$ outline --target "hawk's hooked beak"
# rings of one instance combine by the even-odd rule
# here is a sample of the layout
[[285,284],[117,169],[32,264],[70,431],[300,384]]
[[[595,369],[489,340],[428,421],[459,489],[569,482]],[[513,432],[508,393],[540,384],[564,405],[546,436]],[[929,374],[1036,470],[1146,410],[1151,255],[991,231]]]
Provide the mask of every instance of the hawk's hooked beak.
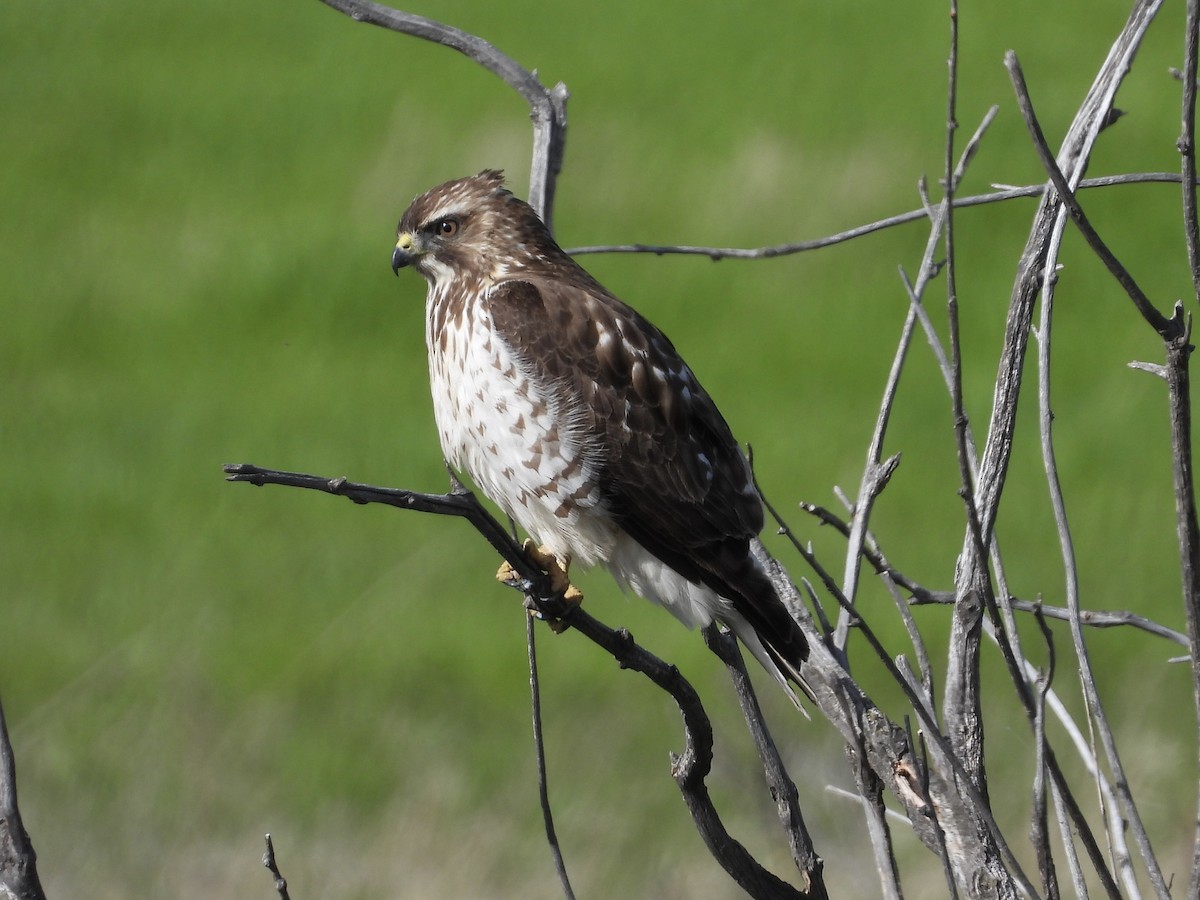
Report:
[[414,242],[414,236],[409,232],[402,232],[399,236],[396,246],[393,252],[391,266],[397,277],[400,269],[411,264],[419,253]]

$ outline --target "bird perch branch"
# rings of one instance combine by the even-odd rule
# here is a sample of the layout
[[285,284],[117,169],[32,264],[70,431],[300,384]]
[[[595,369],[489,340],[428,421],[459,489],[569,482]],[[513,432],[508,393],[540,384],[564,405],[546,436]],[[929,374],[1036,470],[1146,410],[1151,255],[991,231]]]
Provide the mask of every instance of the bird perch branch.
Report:
[[[524,579],[518,586],[531,608],[548,620],[564,623],[608,652],[622,668],[640,672],[671,696],[681,712],[686,742],[682,753],[671,757],[673,777],[704,841],[723,868],[752,896],[766,898],[821,897],[823,893],[802,893],[765,869],[724,827],[704,781],[711,770],[713,735],[711,723],[695,690],[676,668],[638,645],[627,630],[610,628],[551,589],[550,579],[469,490],[455,480],[450,494],[432,494],[360,484],[341,478],[330,478],[261,468],[250,464],[234,464],[223,467],[229,481],[303,488],[345,497],[358,504],[377,503],[427,513],[465,518]],[[822,889],[819,866],[813,866],[813,890]]]

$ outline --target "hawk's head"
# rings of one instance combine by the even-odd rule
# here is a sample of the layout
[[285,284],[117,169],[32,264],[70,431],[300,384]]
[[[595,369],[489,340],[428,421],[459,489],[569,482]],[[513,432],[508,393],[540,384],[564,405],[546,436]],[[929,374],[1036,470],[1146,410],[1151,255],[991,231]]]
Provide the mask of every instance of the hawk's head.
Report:
[[459,278],[488,282],[557,261],[565,257],[533,209],[504,188],[502,172],[486,169],[478,175],[444,183],[417,197],[405,212],[398,225],[398,239],[392,258],[393,271],[411,265],[435,287],[445,287]]

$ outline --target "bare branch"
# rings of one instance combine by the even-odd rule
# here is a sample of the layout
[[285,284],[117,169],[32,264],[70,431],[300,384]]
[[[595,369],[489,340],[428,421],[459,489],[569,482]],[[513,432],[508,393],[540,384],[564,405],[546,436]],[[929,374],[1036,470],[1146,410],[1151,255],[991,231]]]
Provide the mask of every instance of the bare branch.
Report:
[[528,603],[545,618],[572,628],[608,652],[622,668],[640,672],[674,699],[684,721],[685,747],[681,755],[672,754],[672,774],[704,842],[717,861],[742,888],[756,898],[797,898],[804,895],[762,867],[726,830],[708,792],[705,779],[711,770],[713,737],[711,724],[696,691],[677,669],[638,645],[626,629],[613,630],[552,590],[549,578],[468,489],[455,481],[451,494],[438,495],[366,485],[345,480],[266,469],[248,464],[233,464],[224,466],[228,481],[242,481],[260,486],[270,484],[316,490],[348,498],[357,503],[381,503],[399,508],[464,518],[491,544],[523,579],[514,585],[525,595]]
[[[1184,646],[1188,646],[1188,636],[1128,610],[1092,610],[1080,609],[1077,614],[1081,624],[1098,628],[1128,627],[1135,628]],[[1013,609],[1025,613],[1040,613],[1043,617],[1069,622],[1075,614],[1070,609],[1034,602],[1010,598]],[[953,604],[953,593],[941,591],[930,591],[918,587],[910,601],[911,605]],[[897,578],[897,582],[910,591],[913,587]],[[887,574],[896,579],[897,573],[889,569]]]
[[[1189,360],[1192,349],[1189,341],[1191,320],[1189,315],[1184,333],[1179,339],[1166,341],[1166,364],[1172,447],[1172,464],[1176,511],[1176,524],[1180,558],[1182,590],[1190,647],[1193,694],[1198,728],[1200,728],[1200,526],[1196,504],[1193,457]],[[1200,891],[1200,816],[1193,837],[1193,855],[1188,889],[1194,895]],[[1176,316],[1182,315],[1182,304],[1176,304]]]
[[883,782],[871,768],[863,747],[847,745],[846,750],[858,791],[857,798],[863,811],[881,888],[881,896],[886,900],[901,900],[900,874],[887,820],[887,809],[883,799]]
[[[980,146],[984,135],[996,117],[1000,108],[998,104],[993,104],[985,114],[980,124],[966,144],[949,181],[951,192],[943,201],[953,207],[955,203],[955,194],[965,175],[966,169],[974,158]],[[947,148],[952,151],[952,145]]]
[[1055,785],[1051,783],[1051,794],[1054,801],[1055,815],[1068,866],[1072,877],[1072,883],[1078,900],[1088,900],[1089,894],[1087,884],[1073,839],[1071,829],[1071,824],[1060,793]]
[[[918,693],[912,690],[867,622],[859,616],[856,625],[889,675],[903,691],[916,712],[935,751],[935,763],[930,774],[930,793],[925,795],[917,791],[918,776],[909,745],[896,725],[890,722],[848,674],[827,645],[810,641],[810,655],[804,671],[824,716],[839,729],[849,744],[864,746],[872,768],[907,809],[917,834],[928,847],[937,847],[929,826],[930,802],[938,805],[939,815],[955,817],[953,832],[958,835],[968,819],[986,828],[991,841],[1004,865],[994,873],[994,886],[1021,890],[1033,898],[1037,894],[1009,847],[983,796],[922,704]],[[752,552],[768,573],[777,592],[799,623],[811,634],[813,625],[803,610],[795,588],[780,564],[769,555],[759,540],[751,541]],[[797,549],[811,566],[815,561],[810,551],[797,545]],[[835,586],[831,593],[843,608],[848,604]],[[960,848],[964,855],[974,849]],[[767,511],[777,516],[770,504]]]
[[[937,852],[948,890],[950,900],[958,900],[959,896],[953,868],[951,863],[944,830],[939,822],[937,809],[935,804],[931,804],[930,814],[937,843]],[[922,765],[922,789],[923,795],[928,796],[930,791],[930,770],[928,746],[923,734],[918,735]]]
[[[980,546],[989,547],[1010,458],[1031,316],[1041,279],[1050,232],[1058,213],[1057,200],[1044,195],[1022,257],[1010,304],[987,438],[975,478],[974,504],[968,504],[969,523],[955,583],[956,599],[950,647],[960,648],[977,642],[983,606],[992,588]],[[1060,156],[1071,180],[1077,184],[1099,133],[1110,113],[1115,93],[1160,2],[1156,0],[1138,0],[1068,131]],[[978,671],[971,663],[976,656],[969,647],[966,653],[955,652],[948,666],[943,704],[945,726],[972,769],[979,767],[982,753],[981,733],[978,726]]]
[[[825,786],[826,793],[832,796],[849,801],[856,804],[861,804],[862,798],[858,793],[830,784]],[[884,813],[886,818],[893,823],[910,827],[910,822],[904,815],[890,808],[885,808]]]
[[1035,697],[1034,735],[1035,745],[1035,770],[1033,788],[1033,808],[1031,830],[1031,838],[1037,857],[1043,885],[1048,897],[1054,900],[1059,896],[1057,878],[1049,842],[1047,820],[1045,750],[1047,746],[1045,728],[1045,710],[1046,698],[1053,680],[1055,665],[1055,652],[1053,636],[1041,615],[1037,613],[1035,617],[1046,645],[1048,658],[1046,671],[1039,677]]
[[[724,259],[756,260],[775,258],[830,247],[894,227],[930,218],[936,207],[923,207],[816,239],[752,248],[713,247],[682,245],[625,244],[589,245],[570,248],[566,251],[573,256],[608,253],[636,253],[658,255],[690,255],[707,257],[714,262]],[[1022,198],[1041,198],[1047,186],[1039,184],[1026,186],[1000,186],[992,193],[954,198],[953,209],[959,209]],[[1179,184],[1183,178],[1179,174],[1167,172],[1149,172],[1105,176],[1083,179],[1077,189],[1099,188],[1128,184],[1163,183]]]
[[894,581],[885,573],[880,573],[885,585],[893,600],[910,638],[921,674],[919,682],[922,694],[931,718],[936,721],[936,702],[933,670],[924,639],[916,623],[908,604],[901,595]]
[[956,187],[954,175],[954,140],[957,129],[958,29],[958,0],[949,0],[950,29],[943,186],[945,194],[943,232],[949,342],[950,393],[961,494],[968,522],[968,539],[960,557],[960,571],[978,574],[955,580],[958,585],[948,652],[947,686],[943,718],[949,741],[949,752],[956,764],[957,787],[978,789],[979,801],[966,809],[967,816],[959,820],[944,818],[942,825],[948,831],[947,844],[962,843],[972,847],[972,852],[949,856],[956,882],[967,891],[981,872],[1002,896],[1015,896],[1015,889],[1001,863],[997,842],[987,840],[992,832],[987,781],[984,772],[984,748],[979,676],[979,639],[980,599],[987,595],[986,557],[990,538],[979,521],[970,428],[963,400],[961,343],[959,330],[953,198]]
[[464,486],[455,479],[452,492],[448,494],[430,494],[400,489],[385,488],[352,482],[343,477],[331,478],[261,468],[250,464],[231,464],[223,467],[228,481],[249,483],[257,486],[276,485],[316,490],[349,499],[357,504],[378,503],[420,512],[464,518],[474,526],[497,552],[533,587],[546,586],[545,596],[551,597],[545,575],[506,531]]
[[736,638],[730,632],[714,622],[702,630],[705,643],[724,663],[734,686],[747,726],[763,767],[769,790],[776,803],[778,815],[788,839],[793,859],[804,880],[803,893],[814,900],[828,900],[823,874],[824,863],[815,850],[802,816],[796,787],[786,770],[774,741],[766,726],[751,682],[746,671]]
[[549,89],[542,85],[535,73],[527,70],[486,41],[474,35],[425,17],[397,10],[369,0],[320,0],[325,4],[359,21],[416,37],[452,48],[499,77],[522,96],[529,105],[534,126],[534,143],[528,201],[549,228],[552,224],[553,205],[557,176],[561,169],[565,143],[567,88],[561,83]]
[[[880,549],[871,542],[863,547],[863,554],[875,571],[910,594],[908,605],[913,606],[954,604],[953,591],[934,590],[921,585],[895,568]],[[1187,635],[1129,610],[1095,610],[1079,609],[1079,618],[1082,624],[1097,628],[1131,627],[1165,639],[1185,647],[1190,646]],[[1072,612],[1064,607],[1023,600],[1009,596],[1008,602],[1015,611],[1030,613],[1040,612],[1044,617],[1069,622]],[[849,524],[826,507],[801,500],[797,507],[817,519],[819,523],[833,528],[844,536],[849,536]],[[789,531],[781,528],[780,534],[791,536]]]
[[[1190,385],[1188,371],[1190,348],[1185,341],[1168,342],[1166,374],[1169,392],[1178,534],[1184,602],[1189,635],[1194,701],[1198,729],[1200,725],[1200,566],[1200,539],[1197,535],[1197,516],[1192,458]],[[1192,180],[1183,189],[1184,230],[1195,296],[1200,299],[1200,227],[1197,222],[1197,209],[1195,140],[1198,56],[1200,41],[1200,1],[1188,0],[1185,33],[1181,134],[1178,145],[1182,156],[1182,178]],[[1199,813],[1193,838],[1188,890],[1194,895],[1200,892],[1200,817]],[[1190,331],[1190,317],[1186,331]]]
[[[1087,713],[1104,746],[1118,784],[1118,793],[1124,805],[1133,805],[1132,794],[1119,788],[1125,780],[1114,736],[1097,689],[1090,659],[1084,638],[1079,609],[1078,570],[1057,464],[1053,440],[1053,412],[1051,402],[1051,358],[1055,281],[1051,274],[1055,267],[1065,221],[1059,217],[1047,253],[1038,331],[1038,394],[1040,443],[1050,500],[1058,534],[1065,579],[1064,587],[1073,646],[1076,654]],[[1144,830],[1139,841],[1152,874],[1157,867]],[[1117,853],[1118,867],[1124,876],[1127,887],[1136,884],[1121,855]],[[1135,807],[1129,812],[1136,832],[1141,829],[1140,818]],[[1110,843],[1114,842],[1110,817],[1105,817]],[[1097,785],[1103,798],[1103,789]]]
[[15,757],[9,736],[3,708],[0,703],[0,896],[17,900],[46,900],[38,875],[35,850],[24,827],[19,809],[17,795]]
[[[1181,157],[1181,175],[1185,239],[1192,276],[1194,296],[1200,300],[1200,226],[1197,219],[1196,165],[1195,138],[1198,42],[1200,44],[1200,1],[1188,0],[1185,33],[1185,60],[1184,69],[1180,76],[1183,85],[1181,134],[1177,144]],[[1197,853],[1200,853],[1200,840],[1196,840]]]
[[1061,201],[1089,245],[1129,296],[1145,320],[1165,339],[1177,335],[1183,324],[1179,318],[1168,319],[1157,310],[1125,267],[1119,261],[1096,231],[1083,211],[1066,177],[1053,157],[1036,116],[1016,53],[1009,51],[1005,58],[1024,119],[1039,157]]
[[264,835],[265,843],[265,850],[262,860],[264,866],[273,875],[274,887],[280,900],[290,900],[288,885],[277,864],[273,842],[272,835],[268,833]]
[[[1070,829],[1075,829],[1108,896],[1113,900],[1120,900],[1121,895],[1088,823],[1084,817],[1057,764],[1052,749],[1047,745],[1044,749],[1044,760],[1052,779],[1051,786],[1060,817],[1071,820],[1063,827],[1063,843],[1070,847]],[[1063,703],[1051,687],[1046,690],[1046,703],[1069,736],[1088,772],[1095,778],[1104,799],[1101,807],[1119,819],[1115,793],[1099,767],[1095,754]],[[1030,683],[1036,683],[1040,675],[1034,666],[1026,660],[1022,664]],[[1119,857],[1118,866],[1128,864],[1128,854],[1123,852],[1123,844],[1115,843],[1114,850]],[[994,642],[998,640],[991,623],[984,621],[984,631]],[[1119,841],[1121,837],[1120,828],[1111,828],[1110,833]]]
[[553,862],[566,900],[574,900],[574,896],[555,828],[549,797],[544,737],[542,725],[540,689],[536,650],[536,632],[533,615],[523,615],[525,623],[531,697],[531,713],[539,796],[547,842],[550,848]]

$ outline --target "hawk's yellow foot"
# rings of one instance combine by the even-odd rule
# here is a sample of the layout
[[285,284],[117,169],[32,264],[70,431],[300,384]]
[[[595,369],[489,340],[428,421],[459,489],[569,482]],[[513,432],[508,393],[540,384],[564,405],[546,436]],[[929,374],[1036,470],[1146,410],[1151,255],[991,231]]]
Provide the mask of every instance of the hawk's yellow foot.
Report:
[[[523,546],[525,551],[537,565],[545,571],[549,577],[552,592],[561,595],[565,602],[576,606],[582,604],[584,595],[577,587],[570,583],[568,574],[570,559],[561,560],[546,548],[535,544],[532,540],[527,539]],[[499,568],[496,574],[497,581],[511,586],[520,581],[522,577],[506,560]],[[563,631],[568,626],[563,620],[548,620],[548,625],[557,633]],[[531,614],[538,615],[537,610],[530,610]]]
[[503,584],[510,586],[514,586],[520,581],[522,577],[508,561],[504,561],[498,569],[496,573],[496,580]]
[[582,603],[584,595],[577,587],[570,583],[569,574],[570,558],[561,559],[543,546],[539,546],[527,538],[523,545],[526,552],[549,576],[552,590],[555,594],[561,593],[567,603],[578,605]]

